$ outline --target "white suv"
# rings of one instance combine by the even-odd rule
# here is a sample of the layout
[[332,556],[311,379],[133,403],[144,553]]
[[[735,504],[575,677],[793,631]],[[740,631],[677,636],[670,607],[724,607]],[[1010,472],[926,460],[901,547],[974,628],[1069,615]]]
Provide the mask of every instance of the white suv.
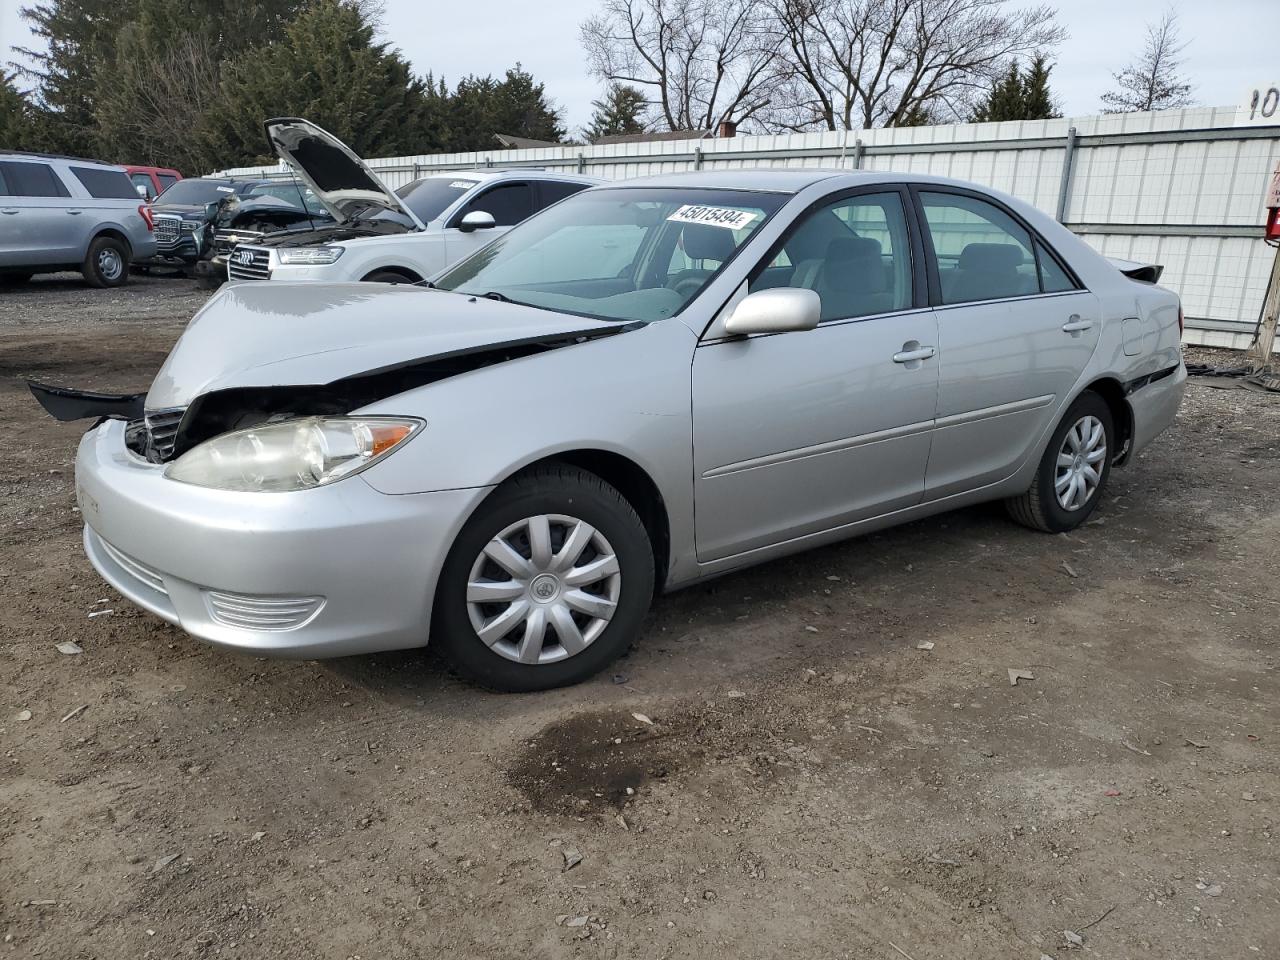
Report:
[[279,156],[290,165],[332,215],[335,222],[311,231],[282,233],[236,247],[227,257],[228,280],[283,280],[417,282],[440,272],[539,210],[602,181],[597,178],[546,172],[538,169],[472,170],[433,174],[391,191],[357,155],[330,134],[305,119],[289,118],[266,121],[267,137]]

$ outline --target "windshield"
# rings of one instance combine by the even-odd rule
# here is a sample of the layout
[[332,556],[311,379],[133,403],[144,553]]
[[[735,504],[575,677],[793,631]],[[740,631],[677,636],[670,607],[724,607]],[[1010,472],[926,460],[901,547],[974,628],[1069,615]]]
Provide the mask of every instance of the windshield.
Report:
[[462,178],[430,177],[413,181],[396,190],[396,194],[424,224],[436,219],[456,200],[476,185],[478,181]]
[[295,182],[286,182],[282,183],[258,185],[251,189],[246,198],[271,197],[296,206],[303,206],[309,213],[327,216],[327,212],[310,188]]
[[472,295],[494,294],[520,303],[608,320],[651,321],[673,316],[698,295],[755,230],[788,198],[779,194],[704,189],[622,188],[588,190],[564,201],[506,233],[435,281],[436,288]]
[[185,179],[175,183],[156,200],[157,204],[175,204],[196,206],[219,200],[235,193],[235,187],[228,181],[200,179]]

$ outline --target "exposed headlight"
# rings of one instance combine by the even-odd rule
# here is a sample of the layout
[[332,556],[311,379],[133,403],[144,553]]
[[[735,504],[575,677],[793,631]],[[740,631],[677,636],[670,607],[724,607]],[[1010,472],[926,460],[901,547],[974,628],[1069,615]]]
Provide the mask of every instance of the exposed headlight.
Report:
[[166,468],[165,476],[173,480],[224,490],[248,492],[277,492],[302,490],[333,482],[357,472],[387,456],[424,426],[424,421],[411,418],[373,417],[309,417],[253,427],[218,436],[188,451]]
[[285,248],[278,250],[280,264],[307,265],[321,265],[334,263],[343,254],[345,247],[332,246],[320,246]]

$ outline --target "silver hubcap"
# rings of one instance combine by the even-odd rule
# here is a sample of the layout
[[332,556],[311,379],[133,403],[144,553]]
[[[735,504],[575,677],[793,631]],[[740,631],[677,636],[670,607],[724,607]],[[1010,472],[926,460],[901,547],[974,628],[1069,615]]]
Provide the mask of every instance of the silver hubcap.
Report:
[[114,280],[119,277],[123,268],[123,261],[116,250],[108,248],[99,252],[97,262],[99,270],[104,277],[109,280]]
[[1074,511],[1082,508],[1088,503],[1100,484],[1107,454],[1106,433],[1101,421],[1091,415],[1081,418],[1067,433],[1057,456],[1055,476],[1055,492],[1058,502],[1065,510]]
[[467,585],[467,608],[471,624],[480,640],[502,657],[524,664],[551,664],[582,652],[604,631],[616,611],[622,578],[616,553],[601,532],[580,519],[558,514],[533,516],[510,525],[489,541],[472,566]]

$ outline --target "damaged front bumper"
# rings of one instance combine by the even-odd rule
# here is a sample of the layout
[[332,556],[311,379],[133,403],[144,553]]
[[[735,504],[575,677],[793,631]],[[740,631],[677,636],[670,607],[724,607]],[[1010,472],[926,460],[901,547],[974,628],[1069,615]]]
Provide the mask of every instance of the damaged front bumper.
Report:
[[76,495],[85,521],[85,551],[100,574],[129,599],[205,642],[263,655],[309,658],[342,656],[425,645],[436,581],[450,543],[489,488],[404,495],[382,495],[357,475],[329,486],[291,493],[238,493],[202,488],[164,478],[162,465],[145,462],[125,448],[125,424],[111,419],[85,433],[76,460]]

